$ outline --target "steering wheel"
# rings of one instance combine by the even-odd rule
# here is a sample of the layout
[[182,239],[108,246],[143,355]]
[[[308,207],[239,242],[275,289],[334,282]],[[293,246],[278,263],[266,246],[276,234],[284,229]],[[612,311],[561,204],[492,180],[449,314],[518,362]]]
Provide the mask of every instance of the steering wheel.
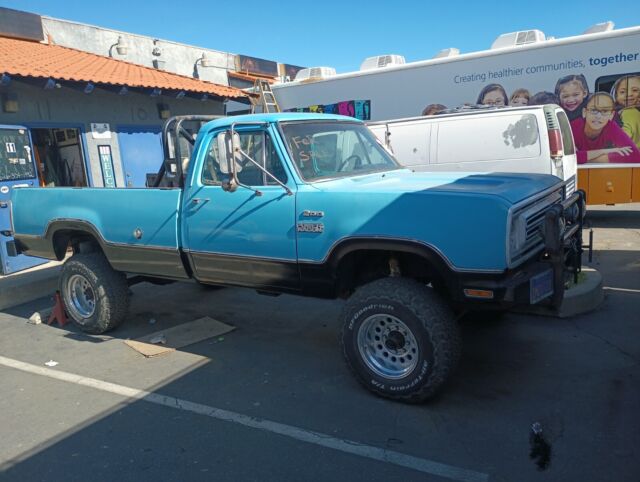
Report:
[[353,154],[352,154],[343,161],[340,165],[337,172],[341,172],[347,170],[347,169],[351,164],[353,161],[353,168],[352,170],[358,169],[362,167],[362,160],[359,155]]

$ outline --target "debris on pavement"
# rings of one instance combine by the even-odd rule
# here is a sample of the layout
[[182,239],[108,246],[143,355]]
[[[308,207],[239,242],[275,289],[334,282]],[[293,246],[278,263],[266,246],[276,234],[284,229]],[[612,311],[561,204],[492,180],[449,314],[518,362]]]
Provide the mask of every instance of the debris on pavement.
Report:
[[149,343],[154,344],[163,344],[163,345],[167,343],[166,337],[164,333],[160,333],[152,337],[149,341]]
[[531,450],[529,455],[532,460],[534,460],[539,470],[542,471],[548,468],[551,458],[551,446],[545,439],[543,435],[542,425],[537,421],[532,424],[529,438]]

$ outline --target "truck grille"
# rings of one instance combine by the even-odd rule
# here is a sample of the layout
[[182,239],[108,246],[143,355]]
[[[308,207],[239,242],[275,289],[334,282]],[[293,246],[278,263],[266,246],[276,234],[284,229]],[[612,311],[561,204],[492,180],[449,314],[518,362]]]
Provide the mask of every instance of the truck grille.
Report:
[[566,181],[566,196],[568,197],[572,195],[575,192],[576,188],[576,176],[572,176],[569,180]]
[[529,258],[541,250],[544,246],[544,225],[546,213],[549,207],[563,200],[562,190],[559,190],[535,202],[516,211],[512,219],[515,219],[520,216],[524,216],[525,228],[526,235],[524,244],[518,249],[512,252],[510,258],[510,264],[515,265]]

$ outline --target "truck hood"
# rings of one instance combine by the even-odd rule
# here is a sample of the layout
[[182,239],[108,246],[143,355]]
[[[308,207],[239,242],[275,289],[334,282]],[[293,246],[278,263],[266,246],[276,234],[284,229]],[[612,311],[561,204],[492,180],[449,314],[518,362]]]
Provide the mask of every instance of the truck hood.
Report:
[[560,186],[562,181],[555,176],[543,174],[489,173],[460,172],[452,173],[430,172],[416,172],[403,169],[396,171],[389,171],[339,179],[335,179],[314,183],[318,189],[358,192],[363,191],[372,192],[399,193],[422,192],[450,194],[456,193],[470,195],[488,195],[501,197],[510,204],[515,204],[532,196],[555,186]]

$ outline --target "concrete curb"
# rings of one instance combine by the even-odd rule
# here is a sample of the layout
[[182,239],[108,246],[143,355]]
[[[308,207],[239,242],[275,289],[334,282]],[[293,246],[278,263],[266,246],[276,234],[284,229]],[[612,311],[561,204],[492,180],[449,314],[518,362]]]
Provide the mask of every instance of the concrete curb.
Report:
[[53,295],[57,289],[58,283],[58,279],[61,268],[61,263],[51,263],[38,268],[6,276],[0,277],[0,310],[9,308],[41,298],[49,295]]
[[560,308],[556,310],[543,306],[536,305],[519,307],[511,310],[516,313],[533,314],[561,318],[567,318],[589,312],[594,310],[600,306],[604,299],[604,291],[602,285],[602,276],[598,271],[592,268],[583,267],[584,280],[577,285],[575,285],[565,291],[565,295]]

